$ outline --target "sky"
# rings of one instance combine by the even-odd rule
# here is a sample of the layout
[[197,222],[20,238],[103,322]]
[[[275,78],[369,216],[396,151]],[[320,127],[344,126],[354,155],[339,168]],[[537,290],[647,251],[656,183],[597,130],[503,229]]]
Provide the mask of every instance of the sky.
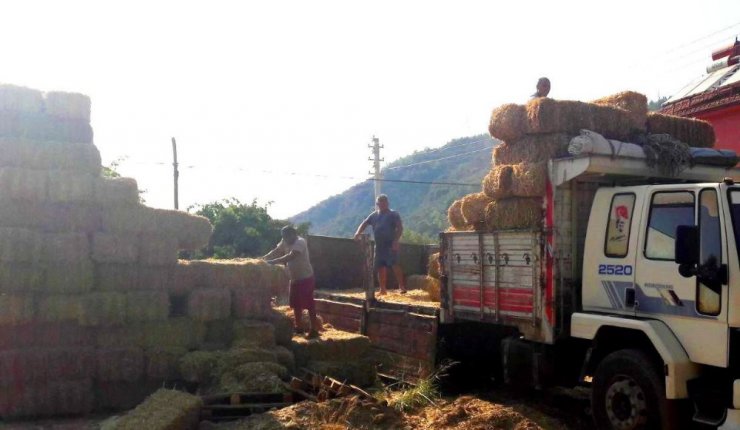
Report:
[[277,218],[287,218],[369,177],[368,145],[375,134],[384,146],[380,154],[387,162],[425,148],[437,147],[455,138],[486,133],[491,110],[502,103],[525,103],[540,76],[551,78],[553,99],[589,100],[624,90],[640,91],[652,99],[668,96],[704,74],[712,50],[731,43],[740,32],[740,4],[737,0],[677,1],[446,1],[208,1],[0,1],[0,82],[42,89],[80,92],[91,96],[95,141],[106,165],[117,160],[122,175],[136,178],[149,206],[173,207],[171,138],[176,137],[180,167],[180,209],[233,197],[245,202],[271,203],[268,213]]

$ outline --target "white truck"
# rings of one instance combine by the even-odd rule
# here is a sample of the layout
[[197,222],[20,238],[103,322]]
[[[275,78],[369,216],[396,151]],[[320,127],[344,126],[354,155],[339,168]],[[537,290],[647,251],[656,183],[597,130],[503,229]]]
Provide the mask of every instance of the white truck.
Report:
[[592,414],[599,429],[679,428],[693,421],[722,428],[740,428],[740,169],[694,165],[673,178],[648,167],[643,160],[596,155],[549,160],[549,181],[543,203],[544,227],[533,231],[449,232],[440,234],[443,289],[440,319],[440,336],[450,345],[472,333],[489,333],[478,340],[478,346],[492,346],[501,356],[489,358],[500,363],[505,382],[542,388],[548,385],[591,385]]

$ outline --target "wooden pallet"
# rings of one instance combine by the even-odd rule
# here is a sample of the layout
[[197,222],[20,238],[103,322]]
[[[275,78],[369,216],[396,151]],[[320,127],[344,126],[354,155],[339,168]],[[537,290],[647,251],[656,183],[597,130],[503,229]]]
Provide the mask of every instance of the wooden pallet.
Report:
[[236,420],[255,414],[263,413],[273,409],[279,409],[290,405],[294,403],[294,396],[290,393],[248,393],[239,392],[235,393],[225,393],[206,396],[201,396],[204,404],[201,410],[201,419],[214,422]]

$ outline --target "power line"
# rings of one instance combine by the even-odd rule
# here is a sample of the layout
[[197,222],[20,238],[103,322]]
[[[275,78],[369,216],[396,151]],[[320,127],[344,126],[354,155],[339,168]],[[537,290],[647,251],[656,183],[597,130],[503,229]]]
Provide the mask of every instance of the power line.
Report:
[[484,142],[491,140],[490,138],[484,138],[471,142],[463,142],[455,144],[451,144],[443,146],[438,148],[424,150],[417,152],[420,154],[426,154],[441,151],[452,149]]
[[[216,166],[208,166],[221,169],[226,168],[247,173],[257,173],[273,175],[288,176],[299,176],[312,177],[322,179],[331,179],[329,180],[341,179],[356,180],[361,182],[374,181],[374,178],[368,178],[351,176],[329,175],[318,174],[303,172],[296,172],[290,171],[282,172],[262,169],[258,170],[249,169],[238,167]],[[397,179],[378,179],[382,182],[403,183],[429,185],[462,186],[480,186],[480,184],[433,181],[421,181]],[[148,163],[138,162],[137,164],[148,164],[163,165],[167,163],[152,162]],[[180,166],[186,168],[200,168],[205,166],[188,165],[190,166]]]
[[467,155],[490,150],[494,147],[492,146],[484,148],[478,150],[467,152],[446,157],[414,163],[406,165],[389,167],[386,167],[386,170],[392,170],[409,167],[425,164],[431,163],[444,160],[460,157]]
[[[417,184],[438,185],[461,186],[474,186],[479,187],[482,185],[479,183],[474,184],[470,183],[462,183],[448,182],[426,181],[403,180],[397,179],[380,179],[380,181],[387,182],[404,183]],[[371,178],[367,181],[372,180]]]

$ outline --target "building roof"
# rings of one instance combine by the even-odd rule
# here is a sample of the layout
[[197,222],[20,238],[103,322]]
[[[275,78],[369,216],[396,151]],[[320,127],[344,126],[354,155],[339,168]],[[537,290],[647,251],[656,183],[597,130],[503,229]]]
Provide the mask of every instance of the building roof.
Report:
[[740,64],[722,68],[694,81],[679,91],[663,104],[661,112],[674,115],[685,116],[694,116],[700,113],[722,108],[729,105],[736,105],[740,103]]

